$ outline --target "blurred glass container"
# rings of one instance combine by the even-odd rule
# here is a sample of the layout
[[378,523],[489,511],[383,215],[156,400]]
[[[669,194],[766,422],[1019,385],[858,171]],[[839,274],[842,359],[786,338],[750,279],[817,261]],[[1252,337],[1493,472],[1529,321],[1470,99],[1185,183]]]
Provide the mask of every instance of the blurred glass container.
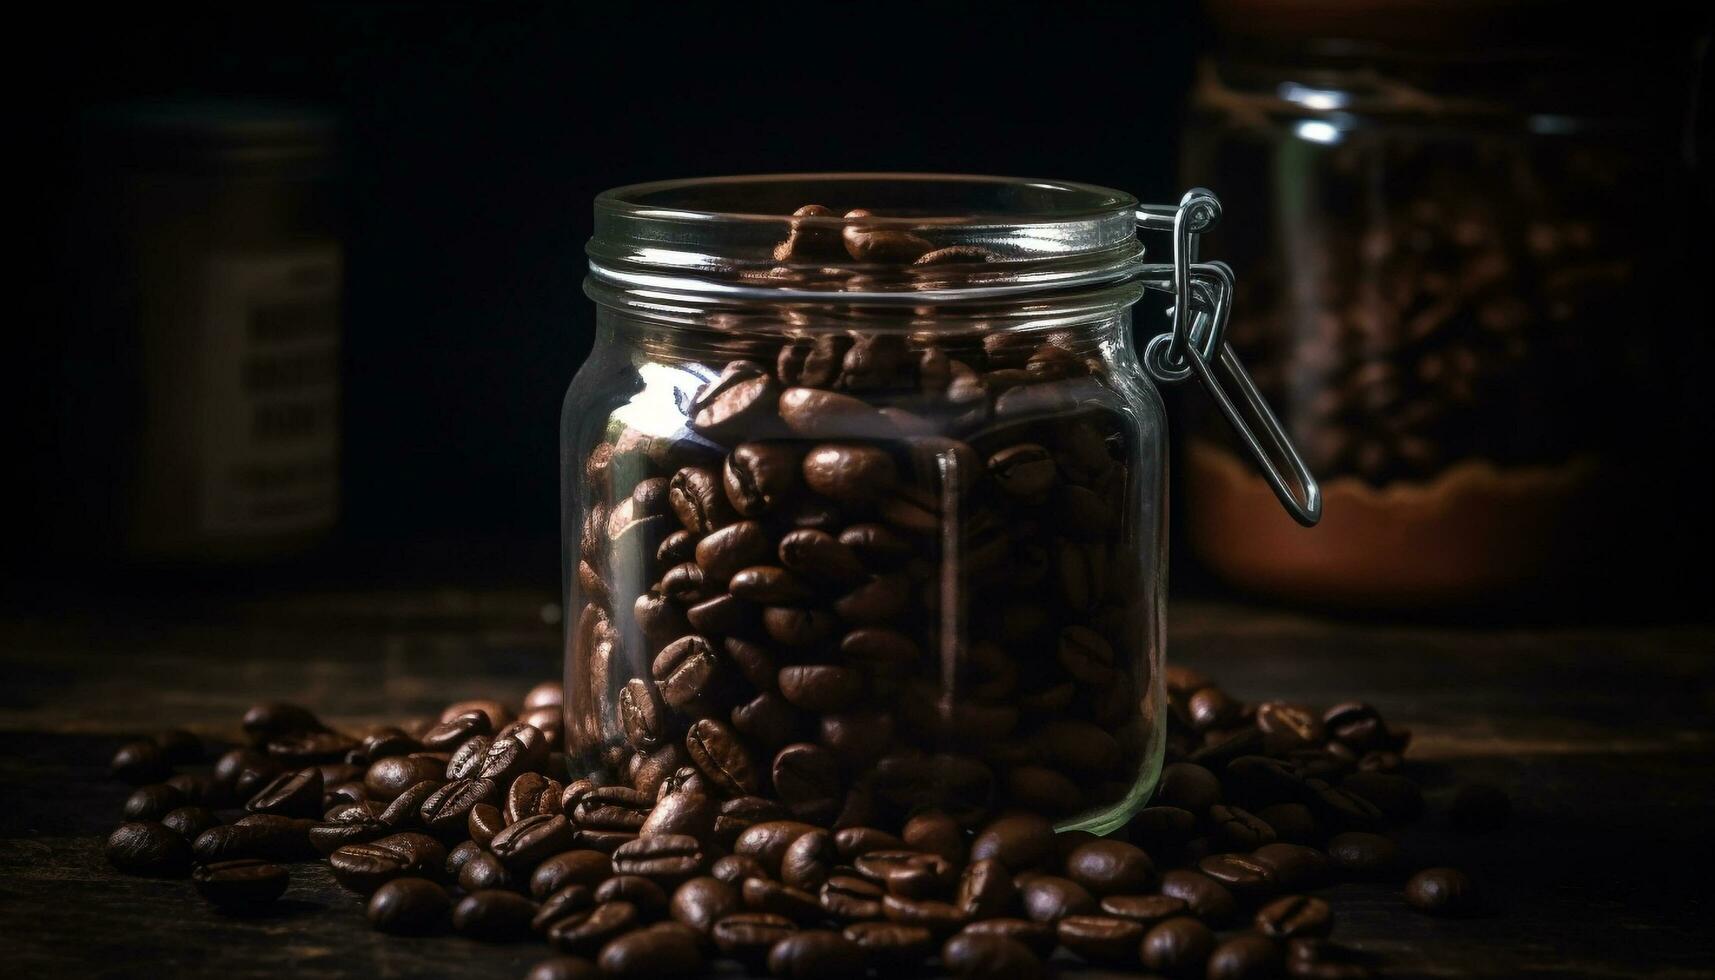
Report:
[[303,551],[331,531],[339,510],[339,431],[342,256],[335,179],[333,118],[316,110],[267,104],[169,101],[124,106],[91,114],[83,127],[73,246],[82,286],[74,343],[67,358],[61,444],[70,472],[55,543],[120,562],[183,564],[264,559]]
[[1660,279],[1672,252],[1675,105],[1670,71],[1642,69],[1623,56],[1588,58],[1576,42],[1530,45],[1530,13],[1551,16],[1541,4],[1284,3],[1219,0],[1208,5],[1224,36],[1220,54],[1201,65],[1183,165],[1251,221],[1226,225],[1210,242],[1242,270],[1230,337],[1324,484],[1327,516],[1314,535],[1260,505],[1271,493],[1211,425],[1188,442],[1186,461],[1189,542],[1205,564],[1242,589],[1326,603],[1387,607],[1493,602],[1590,574],[1614,544],[1603,509],[1617,505],[1643,413],[1643,367],[1652,361],[1650,321],[1672,290]]

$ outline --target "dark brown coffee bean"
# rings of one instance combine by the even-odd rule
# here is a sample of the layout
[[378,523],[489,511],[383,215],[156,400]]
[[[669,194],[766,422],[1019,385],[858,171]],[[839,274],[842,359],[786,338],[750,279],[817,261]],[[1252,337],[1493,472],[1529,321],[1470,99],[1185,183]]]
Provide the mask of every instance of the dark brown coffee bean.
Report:
[[[792,531],[781,539],[778,549],[781,564],[789,570],[809,580],[836,586],[850,586],[864,581],[869,574],[855,552],[826,531],[815,529],[805,528]],[[760,560],[749,564],[763,564]]]
[[1281,976],[1284,968],[1284,958],[1280,946],[1265,935],[1242,934],[1221,942],[1211,953],[1207,962],[1205,976],[1210,980],[1262,980]]
[[361,894],[369,894],[385,882],[399,877],[433,875],[442,869],[446,856],[445,849],[435,840],[420,834],[400,833],[368,843],[351,844],[340,847],[327,857],[334,877],[342,886]]
[[318,816],[321,811],[320,805],[323,787],[322,775],[319,769],[311,767],[278,776],[255,794],[245,806],[252,813],[270,813],[288,816]]
[[467,895],[453,908],[452,923],[455,931],[468,938],[491,942],[505,942],[523,938],[528,935],[535,908],[530,900],[514,892],[501,890],[482,890]]
[[1000,934],[967,931],[948,939],[942,948],[941,957],[943,965],[952,975],[970,980],[1036,980],[1044,975],[1042,962],[1029,948],[1019,941]]
[[[772,778],[776,792],[793,816],[811,823],[826,823],[834,817],[844,796],[838,761],[826,748],[809,743],[797,743],[785,747],[775,757],[772,768]],[[787,668],[782,674],[783,686],[790,682],[802,696],[805,689],[822,685],[825,679],[796,677],[788,682]],[[815,695],[804,699],[815,702]]]
[[1197,868],[1201,873],[1218,882],[1235,895],[1252,898],[1273,893],[1278,890],[1279,884],[1272,867],[1247,854],[1229,854],[1206,855],[1197,862]]
[[378,815],[382,823],[393,829],[399,829],[420,824],[422,819],[421,813],[423,806],[444,783],[439,778],[423,781],[409,788],[385,806]]
[[761,364],[741,360],[728,363],[721,374],[702,388],[690,404],[691,426],[701,434],[718,442],[729,442],[748,434],[755,434],[773,414],[780,390],[769,370]]
[[1191,811],[1173,806],[1151,806],[1140,810],[1133,818],[1130,828],[1133,840],[1148,850],[1164,850],[1173,848],[1190,840],[1196,828],[1197,818]]
[[1197,814],[1205,813],[1210,807],[1219,803],[1222,797],[1221,783],[1209,770],[1191,763],[1173,763],[1163,768],[1154,803],[1159,806],[1172,806]]
[[977,920],[1004,916],[1011,912],[1017,901],[1018,889],[1012,877],[998,860],[990,858],[974,861],[965,868],[960,880],[954,903],[968,920]]
[[1145,930],[1143,925],[1129,919],[1098,915],[1074,915],[1061,918],[1057,924],[1057,937],[1061,945],[1082,959],[1095,963],[1121,966],[1130,964],[1135,961]]
[[682,790],[665,796],[658,801],[639,831],[639,835],[644,838],[661,835],[684,835],[705,844],[712,839],[713,827],[718,808],[714,801],[701,793]]
[[157,783],[139,787],[129,795],[122,809],[124,820],[158,822],[169,812],[188,802],[184,794],[176,788],[163,783]]
[[592,896],[597,905],[613,902],[623,902],[631,904],[636,910],[640,921],[658,920],[667,914],[669,899],[667,891],[654,881],[637,875],[621,874],[608,879],[597,886]]
[[1162,873],[1159,891],[1165,895],[1183,900],[1192,916],[1215,925],[1221,925],[1231,920],[1237,914],[1237,903],[1231,892],[1219,882],[1196,871],[1178,869]]
[[836,830],[834,836],[836,845],[842,857],[849,862],[862,855],[874,851],[906,849],[903,841],[893,835],[873,827],[863,826],[852,826]]
[[1021,882],[1020,887],[1023,908],[1027,917],[1035,921],[1044,922],[1056,921],[1068,915],[1092,914],[1098,909],[1095,898],[1080,885],[1068,879],[1047,875],[1034,875]]
[[1281,887],[1291,889],[1319,887],[1325,880],[1329,866],[1328,857],[1322,852],[1308,846],[1276,842],[1257,848],[1251,855],[1255,860],[1271,869]]
[[605,853],[589,849],[562,851],[543,860],[537,865],[530,878],[530,892],[533,897],[540,899],[574,885],[582,885],[592,890],[614,873],[610,856]]
[[885,892],[881,885],[858,876],[846,874],[833,874],[819,891],[819,900],[822,907],[829,915],[841,920],[850,921],[880,918],[883,914],[881,900]]
[[1376,975],[1371,966],[1374,957],[1360,951],[1335,944],[1325,939],[1311,938],[1288,940],[1286,962],[1288,976],[1305,980],[1369,980]]
[[669,909],[672,918],[704,935],[708,935],[717,921],[742,910],[740,893],[731,885],[715,877],[702,876],[692,878],[679,886],[673,893]]
[[338,814],[329,814],[332,818],[311,826],[307,832],[308,843],[318,854],[327,855],[347,844],[371,842],[391,833],[395,830],[375,815],[371,804],[357,804]]
[[1069,854],[1066,861],[1066,876],[1097,896],[1142,892],[1153,886],[1155,878],[1154,866],[1147,853],[1135,846],[1118,840],[1099,840],[1081,845]]
[[1148,930],[1141,944],[1140,953],[1143,964],[1147,969],[1172,977],[1201,977],[1208,959],[1216,944],[1214,935],[1206,925],[1194,918],[1176,917],[1165,921]]
[[749,856],[730,854],[717,859],[710,868],[710,875],[727,884],[735,886],[741,885],[744,879],[750,877],[766,877],[769,872],[757,861]]
[[1209,808],[1208,817],[1218,846],[1240,849],[1253,849],[1275,841],[1273,828],[1256,816],[1239,807],[1218,804]]
[[655,802],[648,794],[632,788],[621,786],[607,786],[590,790],[575,803],[569,815],[572,822],[581,830],[599,830],[635,834],[641,830]]
[[748,567],[767,565],[774,556],[774,546],[763,526],[756,521],[744,520],[714,530],[700,540],[695,548],[696,563],[703,571],[705,580],[716,582],[728,581],[741,570]]
[[183,837],[158,822],[132,822],[121,825],[107,838],[104,854],[113,866],[128,874],[155,877],[182,877],[189,869],[192,857],[191,848]]
[[840,645],[841,654],[850,661],[871,670],[892,670],[911,666],[922,658],[921,648],[908,637],[898,631],[881,627],[869,626],[852,630],[842,637]]
[[740,836],[754,824],[783,819],[788,815],[784,807],[775,801],[751,795],[737,797],[723,801],[715,822],[715,835],[717,842],[726,847],[735,849]]
[[850,525],[839,533],[839,542],[851,549],[872,572],[885,572],[897,568],[916,554],[916,547],[911,541],[884,524],[872,523]]
[[934,952],[934,936],[928,929],[891,922],[855,922],[845,927],[842,934],[854,943],[863,951],[866,961],[880,970],[913,970]]
[[771,565],[757,565],[741,569],[727,581],[727,591],[736,597],[764,605],[777,606],[790,606],[804,602],[814,597],[814,591],[804,579],[783,567]]
[[588,911],[575,913],[552,924],[547,931],[548,942],[561,952],[584,956],[595,956],[607,942],[636,928],[640,924],[637,908],[625,902],[611,902],[598,905]]
[[1051,954],[1058,942],[1055,924],[1035,922],[1027,919],[1002,917],[971,922],[961,930],[961,935],[980,936],[1001,936],[1019,942],[1039,957],[1046,958]]
[[756,793],[761,786],[752,761],[741,740],[730,728],[713,719],[705,718],[693,724],[686,736],[686,746],[693,764],[725,792],[734,795],[747,795]]
[[780,878],[784,884],[811,893],[818,892],[827,881],[834,867],[838,865],[840,858],[831,834],[821,829],[799,836],[787,849],[781,859]]
[[166,827],[179,835],[186,841],[194,841],[202,832],[220,824],[218,816],[206,806],[181,806],[171,810],[161,817],[160,822]]
[[363,784],[370,798],[384,804],[393,800],[406,790],[420,782],[441,779],[445,766],[428,757],[404,755],[395,755],[382,758],[371,765],[364,776]]
[[772,748],[792,739],[805,724],[804,715],[774,691],[766,691],[747,702],[733,708],[731,714],[733,728],[757,745]]
[[666,737],[666,710],[654,686],[643,678],[632,678],[618,695],[618,712],[621,726],[632,745],[647,752],[660,748]]
[[485,848],[489,847],[495,836],[505,828],[505,822],[502,812],[496,807],[485,802],[472,807],[467,818],[467,828],[470,838]]
[[424,734],[420,741],[423,747],[430,751],[452,751],[473,737],[490,735],[494,730],[489,715],[481,710],[471,710],[456,715],[450,719],[441,722]]
[[445,774],[447,780],[454,780],[478,777],[492,744],[492,738],[487,735],[476,735],[467,739],[452,752],[446,765]]
[[444,867],[447,879],[456,881],[459,873],[464,866],[480,854],[486,853],[482,847],[474,841],[467,840],[462,842],[449,851]]
[[1413,876],[1406,882],[1405,895],[1407,903],[1416,910],[1439,916],[1455,916],[1471,914],[1479,909],[1479,895],[1475,884],[1468,875],[1457,869],[1445,867],[1424,869]]
[[786,443],[750,442],[737,446],[726,459],[723,471],[723,483],[726,497],[738,514],[748,517],[757,517],[771,512],[794,491],[799,481],[801,457],[798,451]]
[[767,965],[770,973],[785,980],[857,980],[865,975],[865,958],[862,948],[838,932],[817,929],[792,932],[778,939],[767,953]]
[[696,933],[677,923],[664,922],[612,939],[598,954],[598,964],[603,976],[611,978],[637,978],[641,980],[688,978],[699,975],[702,965],[702,954]]
[[622,845],[614,851],[612,861],[615,873],[651,878],[668,887],[676,887],[679,883],[697,875],[705,869],[707,861],[700,844],[696,838],[683,835],[662,834],[639,838]]
[[493,780],[482,778],[454,780],[438,788],[427,797],[419,809],[419,818],[424,826],[437,834],[448,836],[467,832],[470,810],[478,804],[497,802],[498,788]]
[[1399,846],[1392,840],[1382,835],[1364,832],[1346,832],[1335,836],[1328,841],[1327,852],[1331,864],[1340,870],[1360,875],[1386,875],[1398,869],[1401,858]]
[[1483,834],[1503,830],[1512,820],[1512,803],[1504,790],[1489,784],[1471,783],[1460,787],[1453,798],[1446,813],[1446,822],[1454,831],[1465,834]]
[[564,816],[555,814],[538,814],[505,827],[494,836],[489,845],[490,851],[511,869],[519,870],[532,867],[551,855],[567,850],[573,846],[575,839],[573,827]]
[[700,467],[685,467],[675,473],[670,483],[668,500],[674,513],[682,526],[697,535],[705,535],[730,522],[735,516],[727,499],[719,477],[711,470]]
[[689,635],[668,644],[654,659],[651,670],[662,699],[668,705],[681,711],[688,710],[709,694],[719,675],[721,661],[713,645],[703,636]]
[[1279,841],[1295,844],[1309,844],[1321,838],[1319,826],[1310,808],[1302,803],[1280,803],[1264,807],[1255,814],[1271,827]]
[[158,744],[152,741],[139,740],[124,744],[115,752],[110,765],[111,772],[115,777],[134,785],[140,785],[163,780],[171,774],[171,767],[165,753]]
[[1323,716],[1323,725],[1328,736],[1359,753],[1380,749],[1397,750],[1403,746],[1389,731],[1379,712],[1372,706],[1359,702],[1347,702],[1328,709]]
[[830,499],[843,503],[864,503],[878,499],[892,489],[898,480],[897,468],[891,456],[883,450],[869,445],[850,443],[830,443],[817,446],[806,455],[802,467],[805,483],[812,490]]
[[198,892],[205,900],[225,911],[240,913],[253,912],[271,904],[283,894],[289,882],[289,870],[283,865],[252,859],[243,859],[197,866],[192,872],[192,881]]
[[772,875],[778,875],[781,862],[788,848],[800,836],[818,830],[814,825],[792,820],[767,820],[754,823],[739,834],[733,848],[734,854],[754,858]]
[[272,738],[298,733],[321,731],[325,728],[312,712],[299,705],[281,702],[255,704],[247,710],[242,720],[242,727],[251,744],[259,747]]
[[536,962],[526,975],[525,980],[601,980],[601,970],[588,958],[568,956],[555,956]]
[[1332,910],[1327,902],[1315,897],[1292,895],[1274,900],[1258,910],[1253,923],[1257,931],[1270,938],[1278,940],[1307,937],[1324,937],[1331,931],[1333,920]]
[[738,961],[753,971],[763,969],[769,953],[776,943],[797,931],[795,923],[785,917],[766,913],[740,912],[731,914],[717,921],[711,929],[710,935],[717,949],[724,955]]
[[1048,859],[1054,835],[1052,826],[1047,819],[1035,814],[1013,814],[996,819],[980,831],[971,843],[970,858],[975,861],[993,857],[1014,873],[1040,866]]
[[1296,748],[1321,744],[1324,739],[1324,727],[1321,717],[1309,706],[1282,701],[1268,701],[1256,706],[1255,725],[1267,738],[1266,745],[1271,754],[1280,754]]
[[569,884],[562,888],[537,897],[540,903],[531,924],[532,930],[538,933],[545,933],[554,923],[578,913],[586,912],[596,905],[593,887],[582,884]]
[[1040,500],[1054,484],[1058,471],[1049,452],[1039,444],[1021,443],[1002,449],[987,459],[987,468],[996,485],[1008,496],[1024,500]]
[[380,886],[370,898],[366,908],[368,921],[376,931],[398,935],[432,935],[444,931],[449,923],[452,903],[445,890],[433,881],[418,877],[394,879]]
[[1188,908],[1185,902],[1181,899],[1165,895],[1111,895],[1101,900],[1100,906],[1102,913],[1135,921],[1148,928],[1169,918],[1187,914]]
[[460,868],[456,881],[459,887],[467,893],[492,889],[518,890],[519,883],[516,877],[500,859],[489,853],[482,852],[466,861]]

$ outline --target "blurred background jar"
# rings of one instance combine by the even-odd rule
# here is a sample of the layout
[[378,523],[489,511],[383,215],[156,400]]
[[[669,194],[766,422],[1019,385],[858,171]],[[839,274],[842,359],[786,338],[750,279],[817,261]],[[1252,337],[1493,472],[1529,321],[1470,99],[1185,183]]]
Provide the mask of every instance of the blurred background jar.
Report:
[[116,565],[197,565],[266,560],[303,552],[327,536],[339,513],[341,287],[343,274],[334,165],[334,119],[314,109],[252,102],[167,100],[116,107],[90,113],[81,129],[71,240],[79,271],[57,408],[63,456],[44,465],[53,474],[52,557]]
[[1698,341],[1683,298],[1684,136],[1693,36],[1683,16],[1640,50],[1596,46],[1561,6],[1469,0],[1448,4],[1213,0],[1207,5],[1221,40],[1199,70],[1182,170],[1220,195],[1238,220],[1210,236],[1210,248],[1241,270],[1230,337],[1321,480],[1327,497],[1323,525],[1309,533],[1263,505],[1271,492],[1220,436],[1220,423],[1199,426],[1186,446],[1187,534],[1202,563],[1243,590],[1329,604],[1390,608],[1518,604],[1592,585],[1613,591],[1611,559],[1636,540],[1661,550],[1663,539],[1635,506],[1646,492],[1656,508],[1699,484],[1707,491],[1707,463],[1687,481],[1685,439],[1708,441],[1684,400],[1695,383],[1673,377],[1672,359]]

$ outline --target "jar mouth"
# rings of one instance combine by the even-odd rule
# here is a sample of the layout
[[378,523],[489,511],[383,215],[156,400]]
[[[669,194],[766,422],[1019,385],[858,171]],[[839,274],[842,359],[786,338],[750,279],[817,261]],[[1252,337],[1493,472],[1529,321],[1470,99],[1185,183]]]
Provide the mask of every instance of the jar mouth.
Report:
[[[1125,277],[1143,260],[1136,234],[1138,201],[1126,192],[1077,182],[976,175],[905,173],[826,173],[735,176],[662,181],[615,188],[596,197],[594,234],[587,248],[592,278],[614,286],[697,293],[738,293],[780,299],[798,294],[928,298],[927,293],[959,296],[1085,284]],[[866,249],[852,238],[861,234],[911,244],[907,249]],[[819,205],[816,213],[794,213],[808,205]]]

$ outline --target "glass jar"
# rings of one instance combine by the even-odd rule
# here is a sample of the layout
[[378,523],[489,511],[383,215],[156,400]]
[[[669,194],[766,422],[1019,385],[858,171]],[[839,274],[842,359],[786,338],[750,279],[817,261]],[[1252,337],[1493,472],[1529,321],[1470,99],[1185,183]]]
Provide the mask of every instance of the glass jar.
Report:
[[[1079,184],[921,175],[824,175],[669,182],[616,189],[598,197],[586,290],[598,306],[596,346],[568,389],[562,419],[564,556],[567,584],[566,733],[574,774],[654,795],[689,780],[742,813],[772,813],[824,825],[895,826],[914,811],[937,808],[970,825],[1003,808],[1036,811],[1069,828],[1105,833],[1122,824],[1152,793],[1164,750],[1162,669],[1166,427],[1152,375],[1208,374],[1219,345],[1230,273],[1190,259],[1197,233],[1219,213],[1213,198],[1193,193],[1179,207],[1141,208],[1128,194]],[[1177,294],[1178,328],[1149,349],[1150,369],[1132,344],[1131,306],[1149,287]],[[1146,263],[1138,226],[1173,233],[1175,264]]]
[[1304,600],[1387,607],[1508,603],[1584,580],[1612,598],[1612,557],[1629,536],[1648,538],[1636,522],[1611,520],[1660,456],[1662,420],[1680,416],[1651,391],[1652,323],[1672,324],[1676,168],[1672,146],[1678,105],[1671,44],[1653,48],[1654,67],[1642,67],[1613,44],[1597,52],[1542,45],[1552,11],[1526,23],[1508,5],[1479,2],[1381,13],[1341,5],[1297,4],[1316,16],[1281,25],[1281,8],[1248,0],[1212,0],[1210,8],[1227,35],[1222,53],[1201,65],[1183,170],[1205,180],[1248,220],[1225,227],[1212,243],[1245,271],[1232,339],[1325,485],[1331,519],[1312,536],[1254,506],[1269,495],[1216,428],[1188,441],[1185,472],[1190,545],[1206,565],[1246,589]]

